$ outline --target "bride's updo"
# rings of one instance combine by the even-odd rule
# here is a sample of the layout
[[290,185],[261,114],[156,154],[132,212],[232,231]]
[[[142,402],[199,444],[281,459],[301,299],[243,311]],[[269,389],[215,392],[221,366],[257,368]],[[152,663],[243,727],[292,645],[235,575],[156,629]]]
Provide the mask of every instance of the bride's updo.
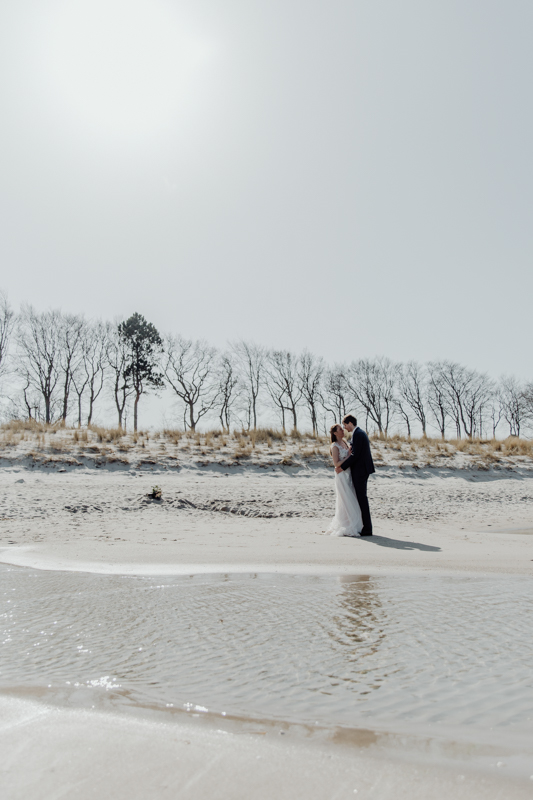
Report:
[[336,430],[341,426],[339,424],[335,424],[331,426],[330,431],[331,442],[334,443],[338,440],[337,439],[335,434]]

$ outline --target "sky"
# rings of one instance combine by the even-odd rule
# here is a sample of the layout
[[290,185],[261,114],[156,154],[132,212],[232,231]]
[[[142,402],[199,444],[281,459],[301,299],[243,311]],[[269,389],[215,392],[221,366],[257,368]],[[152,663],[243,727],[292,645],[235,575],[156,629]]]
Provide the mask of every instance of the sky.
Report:
[[531,99],[533,8],[530,0],[282,0],[24,0],[0,4],[0,205],[0,285],[16,308],[24,302],[108,319],[141,312],[162,332],[171,331],[223,347],[228,340],[247,339],[272,347],[314,351],[333,362],[383,355],[396,360],[449,358],[498,376],[505,372],[532,379],[533,115]]

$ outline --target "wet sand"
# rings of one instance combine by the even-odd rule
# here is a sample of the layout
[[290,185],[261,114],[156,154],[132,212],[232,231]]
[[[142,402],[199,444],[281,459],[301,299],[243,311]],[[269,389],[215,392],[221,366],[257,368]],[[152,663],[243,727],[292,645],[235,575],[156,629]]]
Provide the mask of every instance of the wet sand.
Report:
[[531,797],[531,782],[504,774],[505,768],[495,766],[490,773],[474,769],[468,761],[457,759],[452,769],[431,752],[431,747],[416,757],[382,751],[362,735],[358,743],[333,744],[308,741],[300,732],[287,729],[266,730],[262,724],[255,725],[255,730],[232,730],[229,724],[217,729],[189,722],[167,722],[82,709],[62,709],[19,698],[0,696],[0,739],[3,767],[0,777],[2,796],[11,800],[26,800],[64,797],[93,798],[111,797],[115,800],[144,800],[148,797],[199,800],[300,799],[327,800],[358,797],[385,800],[442,800],[453,797],[459,800],[523,800]]

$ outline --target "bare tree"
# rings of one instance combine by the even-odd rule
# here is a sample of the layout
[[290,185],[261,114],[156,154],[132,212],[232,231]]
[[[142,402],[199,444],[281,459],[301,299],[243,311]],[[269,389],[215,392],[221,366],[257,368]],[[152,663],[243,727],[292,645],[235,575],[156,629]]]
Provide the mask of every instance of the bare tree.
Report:
[[492,438],[495,439],[497,429],[502,419],[503,413],[501,398],[501,392],[499,387],[496,387],[491,396],[489,404],[489,414],[491,422],[492,432]]
[[350,366],[348,374],[348,385],[355,402],[363,407],[367,415],[376,425],[380,434],[388,434],[389,427],[396,409],[396,394],[397,372],[395,365],[387,358],[381,357],[372,360],[366,359],[361,359],[355,362]]
[[266,348],[241,340],[231,345],[231,347],[239,370],[242,388],[249,411],[250,423],[257,429],[258,413],[258,402],[264,379]]
[[289,351],[274,350],[268,354],[267,363],[268,385],[274,387],[274,393],[278,399],[277,403],[282,412],[283,429],[285,429],[285,410],[292,415],[293,430],[297,430],[297,410],[302,397],[302,390],[299,378],[297,357]]
[[273,404],[279,414],[282,430],[286,432],[286,412],[287,408],[285,383],[283,379],[278,373],[276,369],[272,369],[270,362],[270,353],[267,357],[266,378],[266,383],[267,389]]
[[10,341],[14,326],[15,320],[15,316],[7,297],[3,292],[0,292],[0,377],[5,374],[7,366],[7,361]]
[[33,390],[33,394],[38,393],[42,398],[44,405],[44,418],[46,423],[51,423],[56,399],[56,390],[60,377],[60,364],[61,354],[60,331],[62,321],[60,311],[37,312],[30,306],[23,306],[17,329],[17,343],[18,349],[17,370],[26,388],[26,394]]
[[525,419],[527,415],[527,396],[524,388],[513,376],[503,376],[500,381],[499,393],[502,415],[509,426],[509,435],[519,437]]
[[442,438],[445,439],[446,423],[449,417],[449,400],[448,395],[443,377],[443,366],[442,362],[429,362],[427,366],[428,373],[427,392],[427,397],[428,405]]
[[408,438],[411,438],[411,410],[409,404],[405,400],[403,396],[400,395],[396,397],[396,407],[399,415],[406,425],[407,433]]
[[120,333],[118,323],[106,325],[106,338],[107,342],[106,353],[106,361],[112,377],[111,381],[114,400],[118,416],[118,426],[122,429],[124,423],[126,406],[134,391],[129,371],[129,351],[127,343]]
[[107,361],[109,343],[108,339],[109,325],[98,321],[94,323],[85,323],[81,347],[81,356],[77,369],[73,372],[72,382],[78,401],[78,425],[81,426],[82,420],[82,398],[86,393],[88,405],[87,425],[91,425],[94,412],[94,406],[95,402],[103,390]]
[[308,410],[314,435],[318,435],[318,409],[322,395],[322,387],[325,370],[325,364],[323,359],[314,355],[308,351],[304,351],[299,360],[299,372],[298,376],[301,394]]
[[426,371],[423,366],[414,361],[410,361],[406,364],[398,366],[398,381],[397,385],[398,399],[398,404],[400,412],[406,421],[408,428],[408,434],[410,437],[410,424],[408,414],[408,408],[412,411],[415,418],[420,424],[422,430],[422,434],[425,438],[427,434],[427,410],[426,406],[427,390],[427,376]]
[[471,439],[478,433],[482,435],[483,417],[493,390],[493,386],[487,375],[464,367],[454,362],[443,362],[442,369],[442,377],[449,399],[449,407],[457,427],[458,437],[461,433],[461,425],[466,436]]
[[203,341],[194,341],[170,335],[165,338],[164,354],[165,352],[164,373],[170,386],[183,403],[184,407],[184,426],[194,431],[199,421],[214,407],[217,398],[216,363],[216,350]]
[[345,376],[348,368],[345,365],[335,364],[332,369],[326,370],[324,378],[323,392],[321,396],[321,404],[326,413],[325,426],[327,430],[327,414],[332,414],[332,423],[339,423],[347,413],[348,391],[348,383]]
[[59,332],[59,362],[61,373],[62,395],[62,412],[61,416],[63,423],[67,422],[68,406],[73,376],[82,358],[82,347],[84,335],[85,321],[81,315],[61,314]]
[[533,419],[533,381],[524,386],[523,392],[524,412],[524,418],[529,424]]
[[217,380],[218,384],[217,393],[217,403],[219,411],[219,417],[222,429],[229,432],[231,420],[231,412],[233,404],[236,398],[236,391],[239,383],[238,376],[231,355],[227,353],[222,353],[219,359],[217,370]]

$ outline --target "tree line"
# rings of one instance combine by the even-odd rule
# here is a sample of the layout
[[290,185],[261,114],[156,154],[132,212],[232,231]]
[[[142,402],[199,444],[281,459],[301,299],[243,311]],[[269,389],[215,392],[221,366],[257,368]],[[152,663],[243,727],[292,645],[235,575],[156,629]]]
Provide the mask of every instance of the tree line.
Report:
[[205,342],[171,334],[162,335],[139,312],[121,322],[105,322],[55,310],[40,312],[27,304],[15,315],[5,295],[0,295],[0,377],[2,381],[3,413],[6,418],[26,418],[48,423],[93,424],[96,406],[105,400],[114,404],[117,425],[123,428],[133,415],[133,430],[137,430],[142,395],[166,389],[178,402],[180,427],[194,431],[202,420],[216,420],[224,430],[257,428],[261,421],[275,419],[284,431],[310,428],[314,434],[322,433],[347,413],[356,412],[366,429],[386,436],[394,430],[410,435],[437,433],[442,437],[495,437],[499,432],[518,437],[533,424],[533,383],[522,383],[510,375],[496,381],[483,373],[451,361],[396,363],[385,357],[361,358],[348,363],[328,365],[324,359],[306,351],[297,355],[289,350],[269,349],[241,339],[220,350]]

